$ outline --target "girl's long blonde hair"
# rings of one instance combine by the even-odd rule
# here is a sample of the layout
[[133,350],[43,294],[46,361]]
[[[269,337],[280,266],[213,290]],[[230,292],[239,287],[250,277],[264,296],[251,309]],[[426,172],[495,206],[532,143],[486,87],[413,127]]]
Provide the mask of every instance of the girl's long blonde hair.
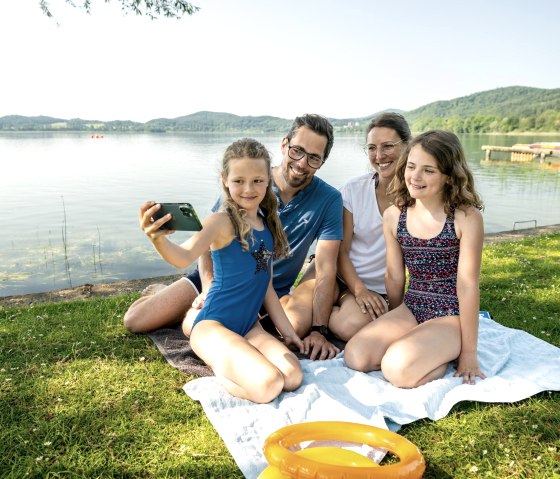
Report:
[[408,156],[412,148],[417,145],[421,146],[423,150],[435,159],[440,171],[449,177],[443,192],[444,210],[449,215],[456,208],[465,210],[471,206],[483,210],[483,203],[475,188],[474,179],[469,167],[460,141],[454,133],[442,130],[430,130],[415,137],[410,141],[398,162],[394,178],[389,187],[389,193],[394,195],[394,204],[401,209],[406,206],[411,206],[415,205],[415,199],[410,196],[404,178]]
[[278,205],[276,196],[272,190],[272,173],[270,152],[259,142],[250,138],[243,138],[232,143],[224,152],[222,163],[222,188],[224,192],[224,199],[221,209],[227,213],[234,227],[235,233],[241,244],[243,250],[247,251],[249,248],[248,237],[252,237],[251,228],[246,219],[247,212],[234,201],[224,183],[229,173],[231,160],[245,158],[266,161],[269,181],[265,195],[259,206],[264,216],[265,221],[272,234],[274,242],[274,258],[287,257],[289,253],[288,241],[279,219],[277,211]]

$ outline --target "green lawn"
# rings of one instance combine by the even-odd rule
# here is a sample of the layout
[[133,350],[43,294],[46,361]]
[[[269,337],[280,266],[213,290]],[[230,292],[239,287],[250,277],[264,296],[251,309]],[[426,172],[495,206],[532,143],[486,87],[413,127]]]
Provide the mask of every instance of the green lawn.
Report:
[[[0,478],[40,477],[129,478],[242,478],[240,471],[199,405],[181,390],[188,378],[168,365],[147,336],[129,334],[122,327],[122,315],[136,295],[127,295],[104,299],[26,307],[0,309]],[[425,478],[560,478],[560,393],[545,392],[515,404],[460,403],[440,421],[420,420],[402,428],[400,432],[422,450],[427,463]],[[489,310],[496,321],[507,326],[521,329],[560,347],[560,233],[516,242],[500,243],[485,247],[481,291],[481,309]]]

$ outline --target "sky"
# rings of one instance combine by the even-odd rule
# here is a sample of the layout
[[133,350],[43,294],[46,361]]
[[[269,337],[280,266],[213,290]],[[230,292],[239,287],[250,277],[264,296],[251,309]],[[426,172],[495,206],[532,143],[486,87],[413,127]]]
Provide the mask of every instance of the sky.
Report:
[[192,0],[201,11],[181,19],[151,19],[123,13],[119,0],[92,0],[91,16],[61,0],[49,0],[54,20],[43,15],[38,0],[0,0],[0,115],[49,116],[66,119],[146,121],[157,118],[174,118],[202,111],[228,112],[238,115],[270,115],[288,119],[304,113],[318,113],[337,119],[368,116],[385,109],[411,110],[432,102],[456,98],[500,87],[519,85],[541,88],[560,88],[560,0],[279,0]]

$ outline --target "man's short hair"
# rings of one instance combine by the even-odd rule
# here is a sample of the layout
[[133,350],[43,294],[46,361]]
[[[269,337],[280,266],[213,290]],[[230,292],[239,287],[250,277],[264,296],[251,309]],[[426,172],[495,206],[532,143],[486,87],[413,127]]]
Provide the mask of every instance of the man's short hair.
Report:
[[332,125],[326,117],[316,114],[305,114],[295,118],[290,130],[286,137],[288,141],[292,139],[298,129],[302,127],[307,127],[318,135],[326,137],[327,141],[323,157],[323,161],[328,158],[334,142],[334,134]]

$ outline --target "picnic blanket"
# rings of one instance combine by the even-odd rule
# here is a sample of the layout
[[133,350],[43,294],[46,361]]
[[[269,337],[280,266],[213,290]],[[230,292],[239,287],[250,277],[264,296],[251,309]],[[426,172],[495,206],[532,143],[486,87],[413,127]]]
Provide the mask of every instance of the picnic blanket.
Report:
[[188,339],[183,333],[180,324],[167,328],[161,328],[150,333],[148,335],[156,345],[169,364],[187,375],[203,376],[213,376],[212,370],[193,352]]
[[283,393],[269,404],[258,404],[230,396],[213,376],[202,377],[188,382],[183,389],[191,398],[199,401],[213,425],[222,438],[245,477],[256,478],[267,465],[262,452],[262,445],[269,434],[286,425],[308,421],[337,420],[377,425],[396,431],[400,426],[422,418],[439,419],[447,415],[454,405],[461,401],[500,402],[515,402],[546,390],[560,391],[560,349],[523,331],[507,328],[488,318],[481,317],[479,328],[479,362],[488,379],[477,379],[477,385],[462,385],[462,379],[453,377],[454,369],[450,366],[443,378],[414,389],[399,389],[387,383],[380,372],[362,373],[344,367],[343,352],[333,360],[321,361],[302,360],[304,378],[301,387],[291,393]]

